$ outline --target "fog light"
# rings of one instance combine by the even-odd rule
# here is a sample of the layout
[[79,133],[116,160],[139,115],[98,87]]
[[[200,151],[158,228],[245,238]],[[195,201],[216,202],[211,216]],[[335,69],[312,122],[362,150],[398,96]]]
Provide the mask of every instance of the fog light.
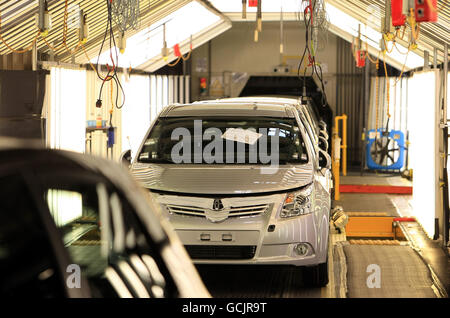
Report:
[[308,249],[309,249],[307,244],[303,243],[300,243],[296,245],[294,249],[297,255],[302,256],[306,255],[308,253]]

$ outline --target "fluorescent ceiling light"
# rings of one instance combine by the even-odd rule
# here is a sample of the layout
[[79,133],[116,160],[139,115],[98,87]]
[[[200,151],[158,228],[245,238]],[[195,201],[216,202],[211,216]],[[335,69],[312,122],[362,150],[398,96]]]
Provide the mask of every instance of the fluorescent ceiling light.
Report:
[[[189,51],[191,35],[193,39],[193,49],[200,44],[195,39],[201,34],[214,28],[224,22],[231,28],[231,23],[218,13],[208,8],[204,5],[196,1],[192,1],[187,4],[176,11],[130,37],[126,40],[126,49],[124,54],[119,54],[119,67],[143,68],[147,69],[150,67],[149,71],[153,71],[176,58],[171,50],[175,44],[179,44],[182,55]],[[161,53],[163,45],[163,25],[165,25],[166,38],[167,46],[171,53],[167,61],[163,61]],[[100,64],[111,64],[110,54],[109,49],[100,55]],[[96,63],[97,57],[90,61]]]
[[[358,37],[358,26],[361,25],[361,32],[362,40],[374,49],[380,51],[380,47],[379,42],[382,38],[382,34],[378,31],[362,23],[356,19],[330,4],[326,3],[326,9],[331,25],[345,32],[354,37]],[[396,49],[394,48],[391,53],[386,53],[386,56],[397,62],[397,65],[402,65],[406,62],[406,68],[410,69],[423,66],[424,60],[420,55],[410,51],[406,60],[406,55],[402,54],[407,52],[407,48],[402,47],[398,42],[396,47],[401,47],[401,53]],[[389,50],[393,44],[388,44]],[[383,58],[381,54],[379,58]]]

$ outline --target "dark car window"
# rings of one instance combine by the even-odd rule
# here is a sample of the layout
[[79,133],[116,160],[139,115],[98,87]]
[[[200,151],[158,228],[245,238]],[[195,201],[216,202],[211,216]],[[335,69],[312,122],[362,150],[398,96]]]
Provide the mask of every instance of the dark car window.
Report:
[[73,190],[51,188],[47,190],[46,199],[50,212],[54,219],[56,225],[61,231],[63,241],[69,252],[74,263],[79,265],[84,274],[88,277],[94,277],[102,274],[107,266],[107,260],[101,256],[100,247],[101,236],[99,222],[100,222],[97,197],[95,192],[95,188],[88,188]]
[[[158,119],[146,139],[142,150],[138,156],[138,162],[160,163],[241,164],[270,164],[260,156],[262,147],[265,147],[263,152],[273,157],[272,149],[276,149],[280,164],[303,164],[309,161],[307,150],[301,133],[295,118],[249,117],[170,117]],[[255,132],[248,140],[248,142],[235,138],[232,147],[227,147],[227,143],[230,139],[227,134],[239,131],[247,132],[251,130]],[[178,145],[184,145],[180,151],[174,152],[184,158],[182,162],[176,162],[172,155],[174,150],[178,149]],[[279,148],[272,144],[272,140],[278,141]],[[196,160],[196,152],[200,154],[200,161]],[[208,160],[206,153],[213,157],[213,160]],[[211,147],[212,143],[221,147]],[[184,134],[178,136],[177,131]],[[195,137],[199,136],[200,143]],[[189,138],[186,142],[185,136]]]
[[88,281],[93,297],[115,297],[119,296],[130,297],[167,297],[169,292],[166,288],[166,280],[162,274],[155,260],[158,251],[151,247],[133,210],[127,200],[120,196],[115,190],[100,182],[96,183],[86,182],[80,183],[72,180],[71,184],[46,186],[44,196],[55,222],[61,233],[63,241],[75,265],[80,267],[82,276]]
[[40,215],[27,186],[19,174],[14,176],[0,177],[0,295],[7,297],[65,297],[64,283],[60,274],[57,269],[55,257],[46,231],[41,221]]

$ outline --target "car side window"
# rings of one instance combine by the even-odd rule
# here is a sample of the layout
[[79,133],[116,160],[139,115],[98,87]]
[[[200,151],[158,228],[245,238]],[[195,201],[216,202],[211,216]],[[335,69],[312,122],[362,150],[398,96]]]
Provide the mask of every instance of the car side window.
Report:
[[57,268],[55,256],[46,231],[40,217],[38,209],[34,202],[29,189],[20,175],[13,175],[0,178],[0,295],[7,297],[41,297],[45,298],[65,296],[64,282]]
[[48,206],[57,226],[61,231],[64,243],[74,263],[80,267],[82,276],[89,282],[89,286],[94,297],[166,297],[166,281],[153,257],[157,251],[153,251],[146,239],[134,213],[127,200],[121,198],[117,192],[101,183],[72,184],[64,187],[51,186],[46,188],[45,195]]

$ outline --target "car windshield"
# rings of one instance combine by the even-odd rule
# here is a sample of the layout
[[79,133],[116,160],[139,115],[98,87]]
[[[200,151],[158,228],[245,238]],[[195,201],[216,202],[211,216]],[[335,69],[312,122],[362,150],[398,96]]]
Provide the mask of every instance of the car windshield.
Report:
[[255,117],[231,117],[227,118],[221,117],[170,117],[158,119],[146,139],[137,161],[147,163],[155,163],[230,164],[271,164],[275,161],[279,164],[300,164],[307,163],[309,159],[303,138],[295,118]]

